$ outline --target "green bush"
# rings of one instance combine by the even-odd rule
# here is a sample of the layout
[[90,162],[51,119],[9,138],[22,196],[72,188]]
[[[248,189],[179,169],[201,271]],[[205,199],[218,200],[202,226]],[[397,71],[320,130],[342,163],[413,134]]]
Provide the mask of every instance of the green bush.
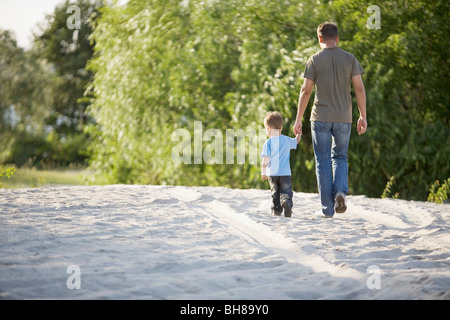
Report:
[[432,184],[430,188],[428,197],[428,201],[438,203],[445,203],[448,201],[450,194],[450,178],[446,179],[448,180],[444,180],[444,183],[441,185],[438,179]]
[[[13,167],[8,167],[0,166],[0,180],[4,177],[7,177],[8,179],[14,174],[16,169]],[[2,187],[2,183],[0,182],[0,187]]]
[[395,184],[395,176],[391,176],[388,181],[385,188],[382,193],[381,198],[391,198],[396,199],[399,197],[399,193],[392,194],[393,192],[393,188]]

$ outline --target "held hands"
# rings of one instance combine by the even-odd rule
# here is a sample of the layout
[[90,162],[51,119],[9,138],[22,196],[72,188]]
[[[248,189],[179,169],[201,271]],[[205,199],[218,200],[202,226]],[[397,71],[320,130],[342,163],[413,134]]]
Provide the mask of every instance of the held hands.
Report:
[[297,136],[299,133],[301,136],[302,132],[302,123],[301,119],[296,119],[296,120],[293,127],[294,134]]
[[268,180],[268,177],[264,174],[262,174],[261,177],[262,180],[265,181],[263,180]]

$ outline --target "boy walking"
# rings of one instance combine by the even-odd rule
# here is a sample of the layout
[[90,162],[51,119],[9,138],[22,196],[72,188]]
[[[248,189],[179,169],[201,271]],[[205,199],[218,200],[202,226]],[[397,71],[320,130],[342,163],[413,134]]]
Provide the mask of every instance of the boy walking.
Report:
[[290,150],[296,148],[301,139],[301,133],[297,133],[296,138],[291,138],[281,134],[283,123],[283,119],[280,113],[276,112],[268,112],[264,120],[264,125],[269,138],[265,143],[261,154],[262,158],[262,163],[261,174],[262,180],[268,180],[270,186],[272,198],[272,214],[279,216],[284,211],[284,217],[291,217],[293,204],[292,199],[291,172],[289,160],[290,156]]

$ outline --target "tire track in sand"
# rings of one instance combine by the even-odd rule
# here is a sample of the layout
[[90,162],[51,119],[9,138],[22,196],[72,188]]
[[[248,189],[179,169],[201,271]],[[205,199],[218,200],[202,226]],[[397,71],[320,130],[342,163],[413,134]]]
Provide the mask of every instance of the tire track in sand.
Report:
[[325,272],[335,277],[339,277],[350,278],[361,282],[362,285],[366,285],[367,274],[361,272],[346,265],[335,265],[328,262],[319,255],[306,253],[302,248],[300,244],[294,242],[290,239],[272,230],[267,226],[261,223],[256,222],[245,214],[237,212],[226,203],[216,199],[206,202],[197,199],[198,201],[192,201],[191,205],[196,207],[196,210],[202,210],[205,214],[209,215],[214,219],[228,225],[231,234],[241,238],[255,246],[262,247],[285,258],[289,263],[296,263],[305,266],[305,272],[310,272],[309,268],[316,273]]

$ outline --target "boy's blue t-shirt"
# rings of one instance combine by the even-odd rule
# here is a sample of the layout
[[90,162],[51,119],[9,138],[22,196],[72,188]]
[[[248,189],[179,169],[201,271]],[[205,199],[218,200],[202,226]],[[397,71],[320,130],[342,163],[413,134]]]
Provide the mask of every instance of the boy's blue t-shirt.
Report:
[[266,176],[291,176],[291,172],[289,160],[290,156],[290,149],[297,149],[297,142],[296,138],[288,137],[284,135],[270,137],[264,144],[262,152],[260,157],[266,156],[270,158],[269,164],[266,169]]

